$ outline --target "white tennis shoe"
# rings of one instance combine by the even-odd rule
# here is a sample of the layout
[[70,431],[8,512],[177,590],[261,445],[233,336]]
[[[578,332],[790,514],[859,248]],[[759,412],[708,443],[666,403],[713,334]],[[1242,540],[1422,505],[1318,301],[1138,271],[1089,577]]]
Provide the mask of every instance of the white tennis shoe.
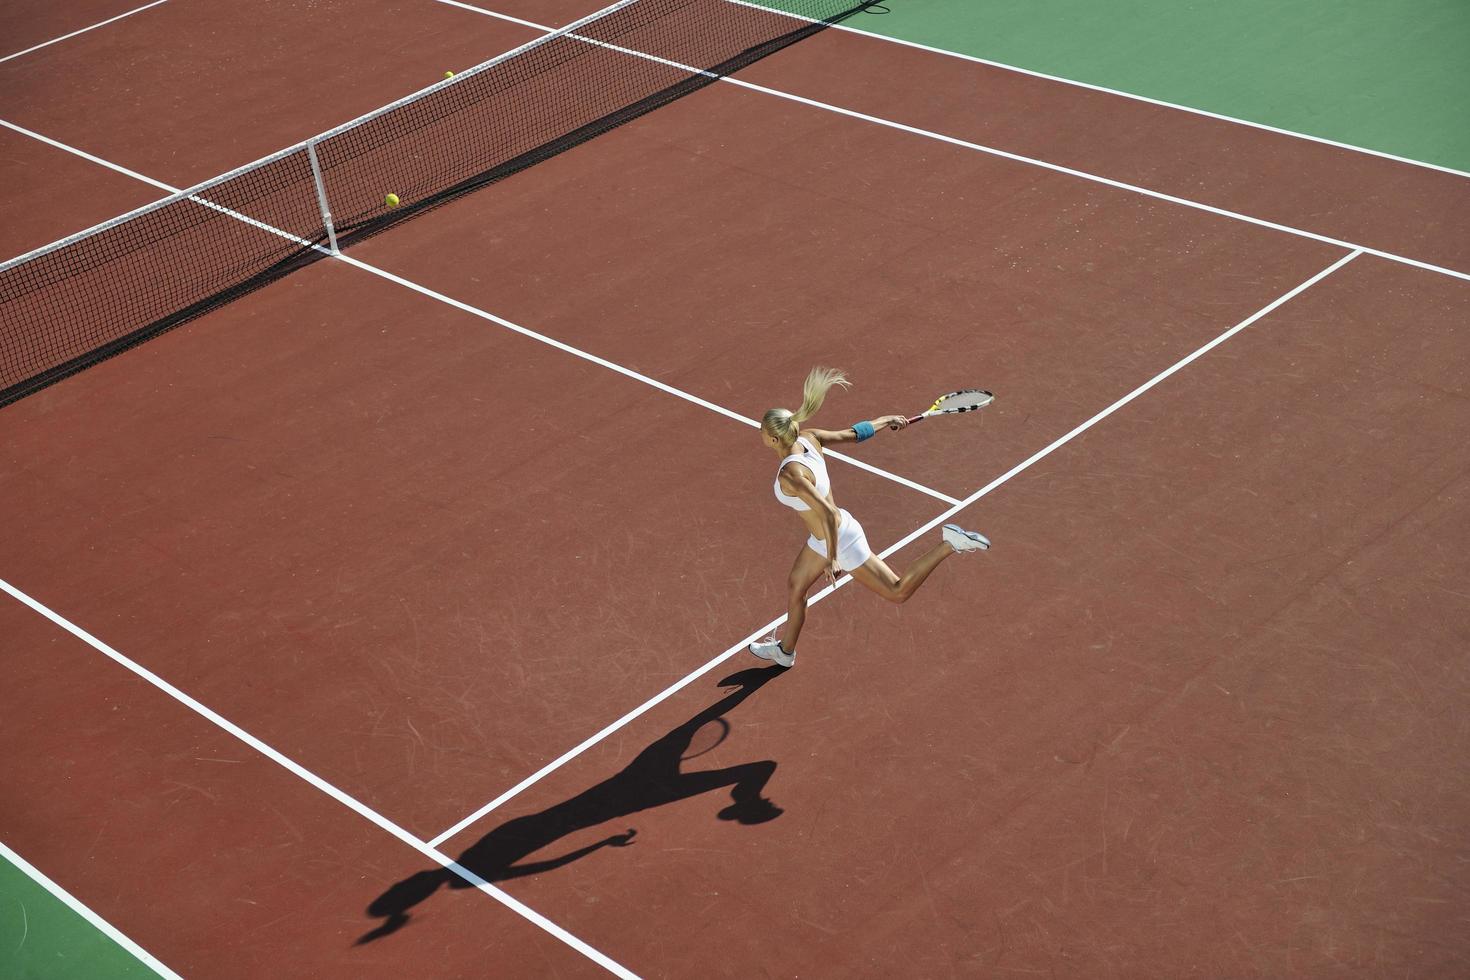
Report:
[[944,524],[942,531],[943,540],[951,545],[955,551],[960,553],[972,551],[988,550],[990,546],[990,540],[978,532],[966,530],[954,524]]
[[762,640],[752,642],[748,647],[749,652],[758,658],[771,661],[781,667],[788,668],[794,665],[795,654],[786,652],[776,637],[772,635]]

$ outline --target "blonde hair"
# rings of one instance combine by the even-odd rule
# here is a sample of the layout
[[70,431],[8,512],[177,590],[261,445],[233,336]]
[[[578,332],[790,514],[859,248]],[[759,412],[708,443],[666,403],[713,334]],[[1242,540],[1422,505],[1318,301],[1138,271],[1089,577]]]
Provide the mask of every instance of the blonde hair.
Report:
[[815,367],[809,373],[803,385],[803,398],[800,408],[794,412],[783,408],[772,408],[764,414],[761,425],[762,430],[776,438],[782,446],[790,446],[797,439],[801,424],[815,415],[822,405],[829,390],[835,385],[850,387],[850,383],[841,370],[831,368]]

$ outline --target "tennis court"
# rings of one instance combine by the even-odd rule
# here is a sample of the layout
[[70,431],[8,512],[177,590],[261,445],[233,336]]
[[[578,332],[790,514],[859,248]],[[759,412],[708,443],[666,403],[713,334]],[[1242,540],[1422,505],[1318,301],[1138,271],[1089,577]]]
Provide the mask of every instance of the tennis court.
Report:
[[[1470,154],[1425,132],[1361,149],[1351,129],[1303,135],[1231,118],[1229,104],[1185,107],[938,49],[982,16],[961,4],[811,0],[769,5],[836,20],[834,27],[732,0],[628,0],[598,18],[585,0],[340,0],[48,5],[26,0],[6,14],[0,81],[0,257],[19,256],[169,197],[140,221],[195,208],[204,218],[87,270],[62,249],[39,258],[87,285],[8,302],[3,369],[0,584],[0,844],[16,883],[0,890],[0,960],[22,976],[1076,976],[1457,976],[1466,973],[1470,543]],[[744,651],[782,619],[798,527],[770,501],[771,458],[755,427],[765,409],[796,402],[808,368],[830,362],[852,375],[815,424],[920,410],[945,390],[984,386],[998,399],[975,417],[940,418],[844,452],[830,465],[839,498],[900,570],[953,520],[986,532],[994,550],[950,559],[910,603],[893,607],[850,581],[814,592],[796,668],[770,668]],[[242,178],[178,194],[435,85],[404,112],[476,91],[501,69],[474,66],[578,23],[501,65],[545,59],[525,83],[559,128],[461,173],[440,150],[520,111],[493,99],[356,144],[372,122],[282,156],[268,192]],[[11,352],[96,308],[102,333],[12,372]],[[214,262],[234,277],[191,294],[184,269]],[[63,895],[70,908],[44,920],[24,910]],[[452,177],[410,195],[415,179],[439,166]],[[646,73],[645,92],[599,72]],[[111,243],[137,221],[77,241]]]

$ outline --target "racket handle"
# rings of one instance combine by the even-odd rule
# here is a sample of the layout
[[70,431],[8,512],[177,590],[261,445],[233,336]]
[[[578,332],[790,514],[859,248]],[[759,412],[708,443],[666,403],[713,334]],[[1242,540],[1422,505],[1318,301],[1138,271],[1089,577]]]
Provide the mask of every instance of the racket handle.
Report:
[[[925,416],[921,414],[916,416],[908,417],[907,420],[908,424],[912,424],[922,420]],[[888,428],[895,431],[899,428],[896,424],[890,424]]]

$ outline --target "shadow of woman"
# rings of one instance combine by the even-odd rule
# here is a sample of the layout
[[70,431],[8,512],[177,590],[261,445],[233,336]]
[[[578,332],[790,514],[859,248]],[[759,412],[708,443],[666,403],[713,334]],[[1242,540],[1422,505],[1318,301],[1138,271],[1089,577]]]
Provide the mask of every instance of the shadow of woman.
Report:
[[[730,728],[724,716],[765,684],[786,671],[776,666],[741,670],[721,680],[719,686],[735,688],[719,700],[647,746],[622,771],[567,800],[534,814],[513,818],[489,831],[462,854],[457,863],[489,883],[555,870],[604,847],[631,845],[637,832],[632,828],[553,858],[525,863],[523,859],[568,835],[631,814],[730,786],[732,802],[717,813],[718,819],[756,825],[779,817],[782,811],[760,794],[776,768],[775,761],[752,762],[713,770],[682,772],[679,767],[696,736],[710,724],[719,728],[717,745]],[[446,868],[420,872],[393,885],[368,906],[368,915],[385,920],[356,941],[361,945],[394,933],[409,921],[409,911],[443,886],[466,889],[472,883]]]

